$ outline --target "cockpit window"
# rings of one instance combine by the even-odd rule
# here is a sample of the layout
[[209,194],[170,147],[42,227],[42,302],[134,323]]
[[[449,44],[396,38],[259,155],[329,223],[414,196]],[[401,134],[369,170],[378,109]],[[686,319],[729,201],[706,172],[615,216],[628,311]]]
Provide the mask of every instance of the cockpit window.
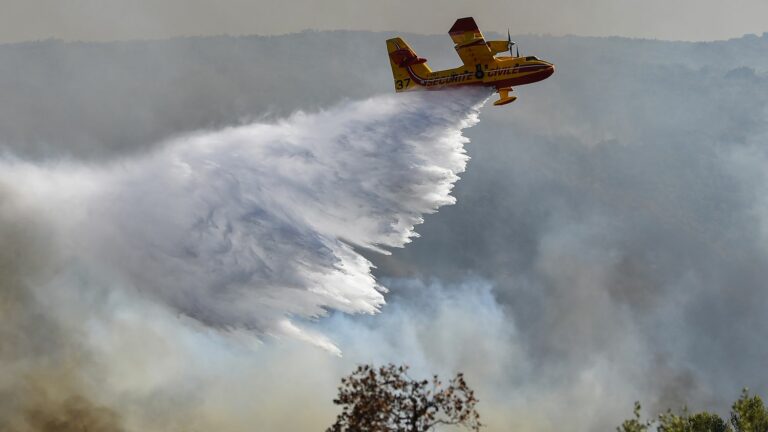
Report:
[[525,58],[526,61],[539,60],[537,57],[533,56],[529,56]]

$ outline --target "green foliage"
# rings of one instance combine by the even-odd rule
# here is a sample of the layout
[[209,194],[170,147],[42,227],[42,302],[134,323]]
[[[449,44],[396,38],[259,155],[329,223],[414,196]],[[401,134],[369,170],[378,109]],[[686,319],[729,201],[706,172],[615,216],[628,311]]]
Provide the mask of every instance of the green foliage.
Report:
[[732,406],[729,424],[719,416],[705,411],[693,414],[689,414],[686,408],[680,414],[676,414],[669,410],[665,413],[660,415],[657,420],[642,422],[640,413],[641,407],[639,402],[635,402],[634,417],[625,421],[617,428],[617,432],[646,432],[654,428],[658,432],[768,432],[768,411],[759,395],[750,396],[748,390],[744,389],[741,396]]
[[640,414],[641,408],[641,404],[636,401],[634,407],[634,419],[629,419],[624,421],[621,426],[617,427],[617,432],[646,432],[651,424],[650,422],[641,423],[641,418]]
[[701,412],[693,415],[688,418],[689,429],[685,429],[694,432],[702,431],[711,432],[728,432],[730,429],[726,422],[720,417],[718,415],[706,412]]
[[731,422],[736,432],[768,432],[768,412],[761,398],[757,395],[751,397],[748,390],[744,389],[739,399],[733,404],[731,414]]
[[658,432],[729,432],[730,429],[725,421],[717,415],[705,411],[691,415],[686,410],[680,415],[675,414],[670,411],[659,416],[658,425]]
[[460,425],[476,432],[480,430],[481,424],[475,406],[478,401],[464,379],[463,374],[459,373],[444,386],[435,374],[431,380],[414,380],[407,375],[408,367],[390,364],[377,369],[368,365],[359,366],[350,376],[342,379],[338,395],[334,403],[342,406],[342,412],[327,432],[426,432],[438,425]]

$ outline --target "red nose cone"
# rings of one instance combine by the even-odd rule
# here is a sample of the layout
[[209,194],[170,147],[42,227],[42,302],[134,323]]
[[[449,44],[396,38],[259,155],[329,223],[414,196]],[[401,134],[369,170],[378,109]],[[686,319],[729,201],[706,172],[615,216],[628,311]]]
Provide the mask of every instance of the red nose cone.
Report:
[[551,64],[553,65],[548,66],[550,67],[546,70],[546,77],[548,77],[554,74],[555,70],[555,65]]

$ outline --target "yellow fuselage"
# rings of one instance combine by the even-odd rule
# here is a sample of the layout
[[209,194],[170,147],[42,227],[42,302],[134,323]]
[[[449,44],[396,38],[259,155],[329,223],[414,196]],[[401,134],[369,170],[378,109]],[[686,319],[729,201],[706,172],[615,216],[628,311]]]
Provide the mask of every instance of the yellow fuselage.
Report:
[[534,57],[496,57],[488,64],[477,63],[474,70],[464,66],[451,69],[431,72],[421,75],[411,67],[405,66],[409,76],[417,85],[407,89],[416,89],[420,86],[427,90],[444,88],[448,86],[479,85],[498,88],[522,85],[544,80],[554,73],[554,65],[545,61],[540,60]]

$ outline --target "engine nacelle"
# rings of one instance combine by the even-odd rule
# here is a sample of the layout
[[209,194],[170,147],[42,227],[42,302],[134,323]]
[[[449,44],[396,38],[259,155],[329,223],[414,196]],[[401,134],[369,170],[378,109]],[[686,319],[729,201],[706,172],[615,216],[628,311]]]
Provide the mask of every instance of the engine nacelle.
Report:
[[487,41],[486,43],[493,55],[503,52],[509,51],[509,43],[505,39],[501,41]]

